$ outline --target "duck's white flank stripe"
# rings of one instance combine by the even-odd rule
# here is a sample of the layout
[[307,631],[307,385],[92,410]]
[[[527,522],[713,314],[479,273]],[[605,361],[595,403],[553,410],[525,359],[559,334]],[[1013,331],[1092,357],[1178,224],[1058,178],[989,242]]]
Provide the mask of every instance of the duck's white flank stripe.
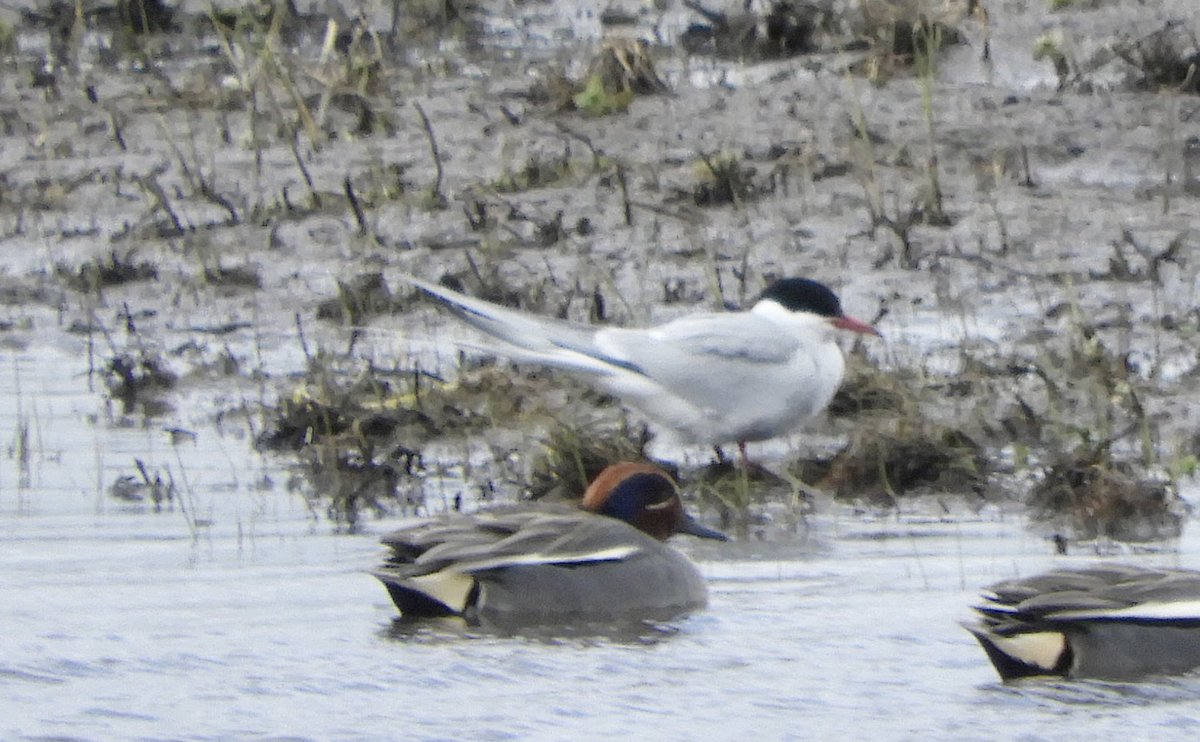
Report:
[[1008,637],[988,633],[987,637],[1000,651],[1021,662],[1047,670],[1054,669],[1066,647],[1065,635],[1058,632],[1037,632],[1035,633],[1023,633]]
[[1185,619],[1200,620],[1200,598],[1185,601],[1149,602],[1117,609],[1088,609],[1057,611],[1048,616],[1057,619],[1133,619],[1156,620],[1180,620]]
[[475,581],[471,575],[453,571],[442,571],[418,576],[404,580],[403,584],[418,590],[431,598],[440,602],[448,608],[459,613],[463,612],[467,606],[467,601]]
[[576,553],[537,553],[500,556],[495,558],[463,563],[453,566],[454,570],[467,573],[512,566],[566,564],[607,561],[617,561],[626,558],[639,550],[636,545],[620,545],[605,549]]

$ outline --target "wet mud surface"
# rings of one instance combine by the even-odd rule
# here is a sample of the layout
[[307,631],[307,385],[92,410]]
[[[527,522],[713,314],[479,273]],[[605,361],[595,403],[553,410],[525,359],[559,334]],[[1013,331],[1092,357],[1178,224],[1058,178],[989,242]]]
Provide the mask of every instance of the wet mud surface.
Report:
[[[1165,53],[1193,60],[1200,13],[1191,1],[1063,3],[997,1],[931,9],[915,52],[878,39],[894,27],[850,3],[831,3],[774,37],[722,8],[630,6],[603,18],[576,4],[430,3],[393,20],[389,7],[301,17],[230,7],[228,17],[183,3],[165,29],[144,33],[105,16],[6,11],[0,103],[0,343],[33,354],[43,347],[88,355],[93,387],[110,398],[118,421],[199,436],[229,424],[299,473],[295,485],[337,524],[353,527],[361,513],[393,514],[417,506],[428,477],[455,477],[467,497],[516,493],[564,468],[552,441],[602,435],[679,465],[685,482],[713,456],[653,439],[613,401],[560,376],[461,356],[453,341],[474,339],[397,279],[402,273],[455,281],[470,293],[552,315],[621,325],[658,321],[690,310],[747,305],[770,278],[805,274],[835,286],[849,312],[875,322],[888,340],[854,345],[846,393],[810,431],[762,448],[763,463],[831,493],[887,507],[907,491],[964,496],[971,507],[1031,503],[1050,529],[1078,538],[1176,536],[1187,510],[1173,487],[1193,472],[1200,449],[1197,397],[1200,271],[1200,102],[1191,79],[1150,80]],[[1078,494],[1094,482],[1137,500],[1125,510]],[[728,516],[746,496],[716,489],[708,502]],[[154,493],[153,475],[130,462],[129,476]],[[630,76],[615,92],[592,80],[596,74]],[[1150,514],[1132,526],[1111,525],[1131,510]]]

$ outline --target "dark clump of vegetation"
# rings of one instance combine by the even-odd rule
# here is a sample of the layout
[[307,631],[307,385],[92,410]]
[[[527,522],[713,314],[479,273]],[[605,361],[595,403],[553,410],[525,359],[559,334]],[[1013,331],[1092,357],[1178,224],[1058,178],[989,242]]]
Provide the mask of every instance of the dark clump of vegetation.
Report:
[[[1135,355],[1115,342],[1111,330],[1076,304],[1066,303],[1047,312],[1051,320],[1064,314],[1069,329],[1046,340],[1037,356],[1009,362],[1008,366],[1025,379],[1007,414],[1000,420],[1009,441],[1016,443],[1017,461],[1033,459],[1038,480],[1026,500],[1033,521],[1065,538],[1143,541],[1179,536],[1185,507],[1175,491],[1174,480],[1190,467],[1187,456],[1168,461],[1161,451],[1159,418],[1143,404],[1156,393]],[[1110,261],[1112,272],[1095,280],[1128,280],[1133,271],[1115,243],[1117,261]],[[1152,266],[1154,254],[1174,256],[1175,247],[1158,254],[1127,234],[1122,245],[1132,245]],[[1139,273],[1142,281],[1155,281],[1150,269]],[[1040,453],[1031,456],[1029,445]]]
[[537,372],[519,373],[508,367],[489,362],[481,366],[460,368],[457,379],[450,383],[439,381],[425,384],[414,393],[413,405],[432,420],[439,434],[451,433],[460,434],[484,431],[501,423],[515,421],[523,427],[546,414],[544,402],[552,387],[558,392],[564,387],[560,379],[551,380],[546,374]]
[[[847,445],[830,459],[801,461],[794,474],[832,492],[836,497],[892,503],[899,496],[924,493],[984,494],[993,464],[983,441],[954,422],[936,421],[922,414],[931,405],[929,399],[921,399],[913,390],[933,390],[930,382],[902,369],[882,370],[863,361],[850,364],[848,376],[829,407],[831,417],[858,417],[863,421]],[[970,382],[937,385],[940,394],[961,394],[957,386]]]
[[570,177],[575,171],[575,165],[572,161],[568,151],[561,154],[549,154],[545,156],[532,155],[517,169],[505,173],[490,184],[499,193],[515,193],[545,187],[559,183]]
[[396,302],[381,272],[371,272],[357,276],[348,282],[338,281],[338,296],[322,301],[317,307],[317,316],[321,319],[339,321],[353,325],[361,324],[366,318],[392,311],[396,306]]
[[381,517],[394,511],[398,504],[405,508],[415,507],[419,500],[410,494],[403,493],[400,485],[403,477],[411,477],[415,468],[422,466],[419,454],[403,446],[383,448],[376,447],[368,436],[351,434],[328,438],[307,446],[301,451],[300,460],[305,467],[311,489],[307,494],[310,504],[317,506],[324,504],[327,517],[336,524],[351,531],[357,530],[362,511],[368,510]]
[[177,384],[177,375],[168,368],[160,356],[146,352],[133,353],[117,353],[105,365],[105,382],[111,397],[120,401],[126,415],[139,407],[144,414],[152,416],[164,413],[170,407],[158,396],[163,392],[171,389]]
[[256,267],[249,265],[226,267],[219,265],[213,267],[206,267],[203,274],[205,282],[211,286],[258,289],[262,287],[262,280],[260,272]]
[[[645,428],[636,433],[626,428],[616,429],[591,426],[585,428],[561,425],[549,432],[542,453],[534,460],[527,490],[531,498],[578,499],[590,483],[607,465],[622,461],[649,461],[645,449],[651,438]],[[678,476],[676,468],[663,462],[653,461],[656,465],[665,468],[674,478]]]
[[178,30],[174,20],[175,11],[162,0],[117,0],[115,7],[121,26],[135,33],[143,33],[166,32]]
[[771,518],[764,517],[764,510],[773,503],[781,503],[787,506],[783,513],[785,526],[794,531],[811,511],[811,491],[802,481],[790,475],[780,476],[765,467],[752,462],[734,462],[721,454],[718,459],[692,475],[687,482],[688,489],[696,493],[702,507],[715,509],[719,515],[721,528],[738,533],[740,538],[749,537],[752,528],[769,522]]
[[399,430],[416,428],[426,435],[436,428],[434,421],[419,410],[400,404],[394,396],[391,385],[368,370],[354,379],[344,380],[315,359],[307,379],[289,397],[282,400],[268,429],[258,437],[260,447],[277,450],[300,450],[316,441],[348,434],[378,440],[392,435]]
[[1033,517],[1051,527],[1064,530],[1073,538],[1089,540],[1103,538],[1126,542],[1139,542],[1179,537],[1187,506],[1168,482],[1138,474],[1139,467],[1129,462],[1116,460],[1106,446],[1081,446],[1079,450],[1062,456],[1044,467],[1043,477],[1030,493],[1027,504]]
[[940,50],[943,46],[959,42],[958,32],[942,23],[922,16],[914,20],[898,19],[885,28],[882,37],[884,46],[891,58],[907,65],[913,64],[919,55]]
[[922,75],[922,67],[928,67],[931,59],[944,47],[962,42],[963,38],[957,27],[964,19],[974,16],[986,19],[986,12],[980,2],[969,0],[965,3],[941,5],[921,0],[861,0],[861,31],[870,45],[870,54],[862,63],[854,65],[858,71],[877,81],[885,80],[896,72],[915,68]]
[[899,497],[912,494],[949,492],[983,494],[990,464],[984,448],[962,430],[933,423],[908,421],[889,430],[877,426],[863,427],[854,436],[849,444],[828,461],[802,461],[796,473],[803,481],[817,481],[819,487],[832,491],[836,497],[892,503]]
[[140,504],[148,502],[153,506],[155,512],[161,512],[164,506],[171,507],[175,501],[178,491],[173,475],[168,469],[166,479],[159,470],[151,474],[141,459],[134,458],[138,476],[128,475],[120,475],[109,488],[109,495],[116,499],[133,504]]
[[[333,521],[352,529],[359,523],[360,511],[369,510],[381,514],[400,508],[406,510],[420,501],[412,493],[421,488],[416,474],[425,467],[419,450],[428,440],[476,433],[496,427],[498,421],[518,421],[522,427],[541,427],[549,416],[541,405],[547,394],[542,375],[516,373],[495,364],[463,368],[453,383],[413,370],[385,380],[385,372],[369,367],[352,379],[319,359],[314,360],[306,381],[278,406],[268,429],[258,437],[258,445],[267,449],[296,451],[311,503],[323,507]],[[568,433],[552,436],[543,464],[551,472],[539,479],[535,475],[534,495],[545,495],[550,486],[538,486],[537,482],[561,483],[564,493],[578,497],[589,480],[605,463],[621,458],[640,458],[641,445],[605,446],[608,436],[578,434],[571,450]]]
[[817,48],[815,36],[822,23],[831,15],[817,4],[798,0],[774,0],[762,14],[750,12],[731,15],[709,9],[694,0],[684,0],[686,6],[704,18],[704,22],[690,24],[681,36],[681,44],[690,54],[704,54],[732,59],[757,60],[789,57],[812,52]]
[[1195,94],[1200,93],[1200,44],[1193,30],[1186,29],[1179,21],[1171,21],[1159,30],[1133,42],[1113,46],[1113,53],[1137,70],[1140,75],[1138,86],[1145,89],[1159,89],[1168,88]]
[[321,438],[350,434],[366,436],[376,441],[421,442],[434,438],[479,433],[504,422],[536,426],[550,419],[546,399],[567,395],[595,403],[597,394],[583,387],[569,388],[570,382],[537,373],[524,373],[490,362],[476,366],[463,366],[454,382],[417,370],[388,373],[379,369],[366,368],[352,380],[321,358],[315,358],[305,381],[274,410],[272,423],[258,438],[259,446],[275,450],[299,450]]
[[401,481],[423,466],[419,451],[408,441],[425,439],[435,427],[433,421],[418,410],[404,404],[404,398],[395,396],[389,383],[379,380],[371,368],[348,383],[316,360],[306,383],[281,403],[268,430],[258,437],[258,445],[268,449],[297,451],[302,472],[308,481],[307,497],[314,506],[322,505],[333,522],[352,530],[357,527],[361,510],[369,509],[380,515],[413,503],[401,490]]
[[770,192],[773,186],[768,182],[760,182],[755,169],[745,163],[743,159],[735,155],[720,155],[710,156],[702,154],[700,156],[705,168],[705,177],[692,189],[691,197],[697,206],[716,206],[732,204],[736,206]]
[[530,93],[531,100],[552,106],[559,110],[573,110],[597,116],[626,111],[636,96],[668,93],[669,89],[659,76],[648,45],[642,40],[618,38],[606,39],[582,80],[574,81],[560,75],[552,75],[537,84]]
[[56,273],[73,289],[86,292],[97,292],[104,288],[137,281],[154,280],[158,279],[158,267],[149,261],[136,261],[136,251],[131,249],[123,254],[113,250],[108,256],[97,258],[73,270],[65,265],[56,265]]
[[35,27],[65,28],[77,20],[83,21],[89,28],[125,31],[140,34],[178,30],[175,21],[175,11],[162,0],[116,0],[110,3],[77,3],[64,0],[53,0],[44,8],[22,9],[22,21]]
[[850,365],[845,379],[827,409],[830,416],[843,417],[866,412],[902,412],[910,402],[914,402],[909,386],[914,380],[898,370],[885,371],[865,363],[855,363]]

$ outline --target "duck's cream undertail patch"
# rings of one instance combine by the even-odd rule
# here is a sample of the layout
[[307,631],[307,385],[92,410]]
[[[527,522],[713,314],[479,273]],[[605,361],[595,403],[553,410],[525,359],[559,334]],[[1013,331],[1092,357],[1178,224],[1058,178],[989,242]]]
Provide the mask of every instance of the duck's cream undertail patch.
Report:
[[1149,602],[1117,609],[1085,609],[1060,611],[1049,615],[1056,619],[1114,619],[1171,620],[1191,619],[1195,620],[1200,619],[1200,598],[1183,601]]
[[442,571],[422,575],[404,580],[408,585],[444,605],[451,610],[460,613],[466,610],[468,598],[474,586],[475,581],[473,576],[456,571]]
[[585,552],[567,553],[535,553],[516,555],[509,555],[464,563],[454,566],[457,571],[468,573],[513,566],[568,564],[575,564],[591,562],[614,561],[625,559],[639,550],[636,545],[621,545]]
[[987,637],[1000,651],[1021,662],[1050,671],[1056,667],[1062,654],[1066,648],[1066,640],[1064,634],[1057,632],[1030,632],[1007,637],[988,633]]

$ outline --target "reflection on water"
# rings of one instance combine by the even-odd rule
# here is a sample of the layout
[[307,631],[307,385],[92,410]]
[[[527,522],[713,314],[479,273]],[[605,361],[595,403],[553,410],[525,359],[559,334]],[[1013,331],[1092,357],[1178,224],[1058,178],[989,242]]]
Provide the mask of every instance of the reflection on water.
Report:
[[[657,739],[1106,739],[1134,730],[1159,739],[1192,739],[1200,680],[1190,677],[1135,684],[1027,682],[1003,686],[971,637],[959,627],[979,586],[1059,565],[1083,565],[1096,556],[1054,557],[1048,542],[1025,531],[1020,517],[1000,511],[949,515],[912,505],[906,513],[863,513],[828,505],[812,517],[806,535],[784,540],[713,544],[678,543],[695,558],[710,584],[710,609],[662,623],[519,631],[474,627],[452,620],[416,623],[399,620],[386,592],[368,572],[383,554],[375,539],[398,522],[374,523],[375,535],[335,535],[295,496],[253,484],[285,478],[241,440],[229,441],[198,424],[199,436],[177,446],[162,431],[106,425],[96,397],[78,391],[81,359],[58,358],[35,373],[19,355],[12,374],[0,374],[0,393],[22,402],[0,411],[8,456],[0,457],[0,572],[3,576],[0,738],[377,739],[581,739],[652,734]],[[107,485],[129,470],[134,454],[150,465],[188,474],[191,518],[176,510],[123,505],[106,496]],[[1200,565],[1197,543],[1186,535],[1178,553],[1129,555],[1131,562]],[[10,451],[21,419],[28,419],[32,442],[23,462]]]
[[473,625],[458,617],[450,617],[427,619],[407,619],[397,616],[381,635],[396,642],[430,644],[487,639],[520,640],[553,646],[600,646],[611,644],[650,646],[670,639],[678,634],[681,629],[670,623],[645,620],[592,623],[577,623],[569,625],[527,625],[523,626]]
[[1152,678],[1137,683],[1088,680],[1072,681],[1038,678],[1003,684],[997,683],[996,690],[1007,696],[1004,703],[1010,703],[1012,699],[1053,710],[1065,704],[1102,707],[1110,710],[1123,706],[1155,706],[1174,703],[1194,703],[1200,696],[1200,673],[1192,673],[1185,676]]

